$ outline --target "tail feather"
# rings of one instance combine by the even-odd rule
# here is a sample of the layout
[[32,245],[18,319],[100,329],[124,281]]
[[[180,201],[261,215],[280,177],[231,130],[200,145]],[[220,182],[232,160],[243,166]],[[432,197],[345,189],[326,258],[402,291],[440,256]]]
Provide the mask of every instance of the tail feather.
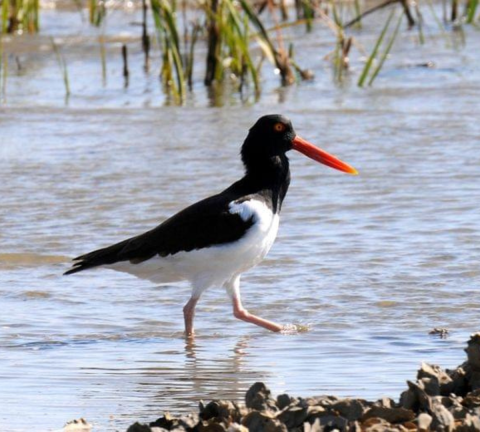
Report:
[[73,267],[64,273],[64,275],[69,275],[91,268],[103,265],[110,264],[127,259],[123,256],[122,252],[129,240],[126,240],[111,246],[94,251],[77,257],[73,259]]

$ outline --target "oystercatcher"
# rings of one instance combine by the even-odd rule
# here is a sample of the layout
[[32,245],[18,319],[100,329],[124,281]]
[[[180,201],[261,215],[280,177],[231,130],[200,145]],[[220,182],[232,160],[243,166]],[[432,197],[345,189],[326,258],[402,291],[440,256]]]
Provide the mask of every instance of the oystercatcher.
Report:
[[283,326],[251,314],[242,305],[240,294],[240,275],[255,266],[266,256],[276,237],[279,224],[279,214],[290,183],[289,161],[285,153],[293,149],[320,163],[353,175],[358,174],[354,168],[296,135],[289,119],[280,115],[268,115],[260,118],[250,130],[241,150],[241,156],[245,169],[245,176],[220,193],[200,201],[184,209],[148,232],[75,258],[73,266],[65,275],[100,266],[129,273],[162,284],[188,279],[192,286],[192,296],[183,308],[186,336],[194,334],[193,323],[195,307],[202,293],[209,287],[215,285],[225,287],[232,300],[234,317],[276,332],[282,331]]

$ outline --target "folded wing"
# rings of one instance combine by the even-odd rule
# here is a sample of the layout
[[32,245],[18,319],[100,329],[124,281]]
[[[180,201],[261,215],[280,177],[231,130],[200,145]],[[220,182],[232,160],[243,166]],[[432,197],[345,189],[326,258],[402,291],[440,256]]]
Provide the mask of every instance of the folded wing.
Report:
[[98,266],[112,264],[122,261],[128,261],[133,264],[141,263],[157,255],[164,257],[169,255],[173,255],[179,252],[205,248],[211,246],[233,242],[240,239],[253,224],[252,218],[245,220],[238,214],[233,214],[229,211],[230,197],[220,194],[201,201],[183,210],[170,218],[154,229],[145,233],[105,248],[99,249],[76,258],[72,268],[64,274],[67,275]]

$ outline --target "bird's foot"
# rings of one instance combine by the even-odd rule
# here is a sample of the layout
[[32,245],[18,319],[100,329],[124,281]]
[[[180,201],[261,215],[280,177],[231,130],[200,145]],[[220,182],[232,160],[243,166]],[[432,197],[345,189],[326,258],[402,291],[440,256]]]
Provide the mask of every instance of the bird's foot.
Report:
[[195,331],[192,329],[184,332],[184,337],[187,339],[194,339],[195,337]]
[[282,328],[281,333],[284,334],[288,335],[301,333],[309,331],[310,327],[307,325],[293,324],[289,323],[282,326]]

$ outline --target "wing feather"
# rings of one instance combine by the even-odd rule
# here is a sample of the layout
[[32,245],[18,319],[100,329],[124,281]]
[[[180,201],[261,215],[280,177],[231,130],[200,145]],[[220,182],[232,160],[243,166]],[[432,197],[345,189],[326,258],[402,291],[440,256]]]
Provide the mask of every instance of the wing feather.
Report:
[[129,261],[133,264],[140,263],[157,255],[164,256],[173,255],[181,251],[188,251],[231,242],[239,240],[253,224],[252,218],[245,220],[238,214],[231,214],[229,205],[232,201],[231,197],[225,194],[220,194],[201,201],[183,210],[170,218],[152,230],[110,246],[80,256],[74,259],[73,267],[65,273],[66,275],[102,265],[112,264],[121,261]]

